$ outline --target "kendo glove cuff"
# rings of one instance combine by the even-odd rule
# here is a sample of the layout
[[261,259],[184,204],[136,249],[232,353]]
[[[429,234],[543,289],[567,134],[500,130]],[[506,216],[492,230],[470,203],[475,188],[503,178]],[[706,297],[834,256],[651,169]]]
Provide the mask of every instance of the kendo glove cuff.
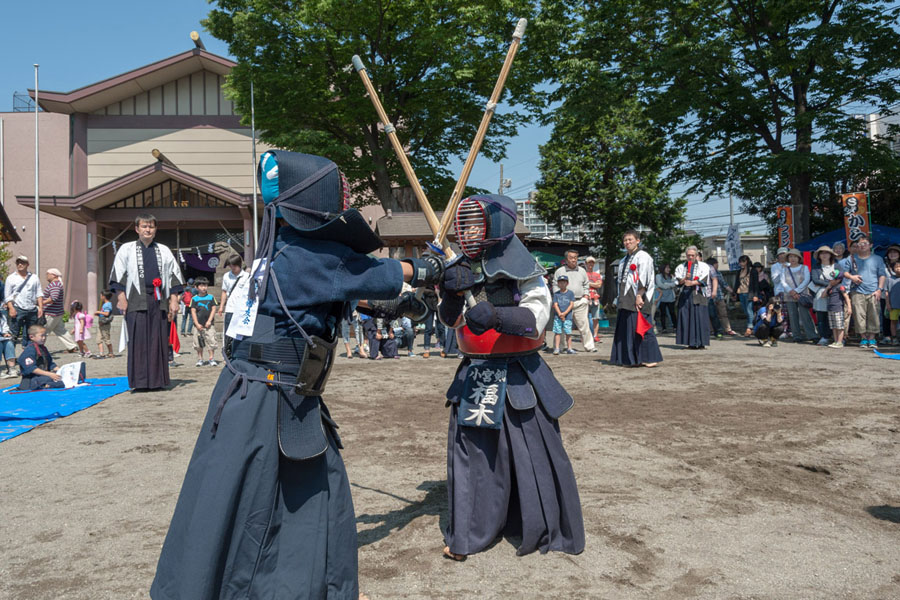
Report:
[[534,338],[537,331],[535,315],[528,308],[522,307],[500,307],[495,309],[496,311],[498,322],[495,328],[502,333],[506,334]]
[[427,255],[420,258],[409,258],[402,261],[411,265],[413,269],[413,273],[412,278],[409,283],[413,287],[428,286],[432,286],[440,282],[444,269],[444,265],[440,258],[432,255]]
[[460,260],[445,270],[441,284],[441,289],[450,292],[459,292],[468,290],[475,286],[475,277],[468,262],[464,260]]
[[497,309],[489,302],[483,301],[478,303],[473,307],[466,311],[465,316],[466,323],[470,330],[477,335],[481,335],[487,331],[496,328],[500,322]]
[[464,298],[452,293],[443,293],[441,301],[438,307],[438,314],[441,322],[448,326],[453,326],[461,315],[465,302]]

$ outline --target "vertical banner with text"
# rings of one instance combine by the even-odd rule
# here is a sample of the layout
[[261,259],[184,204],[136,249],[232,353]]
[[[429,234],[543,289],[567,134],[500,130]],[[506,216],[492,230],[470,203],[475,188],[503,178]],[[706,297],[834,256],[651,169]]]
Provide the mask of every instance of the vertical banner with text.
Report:
[[868,192],[855,192],[857,193],[842,194],[841,198],[842,204],[846,235],[848,244],[859,239],[864,234],[871,235],[868,195]]
[[739,258],[742,250],[741,245],[740,233],[737,224],[732,224],[729,228],[725,242],[726,254],[730,270],[739,270]]
[[776,207],[776,216],[777,238],[779,247],[794,248],[794,233],[792,213],[792,206],[787,206],[780,206]]

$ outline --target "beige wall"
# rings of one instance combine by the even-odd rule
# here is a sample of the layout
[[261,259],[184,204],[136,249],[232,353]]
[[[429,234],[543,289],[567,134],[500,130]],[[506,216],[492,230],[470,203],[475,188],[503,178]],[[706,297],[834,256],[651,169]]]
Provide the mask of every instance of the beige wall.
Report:
[[[34,245],[35,211],[17,203],[15,195],[34,195],[34,113],[0,113],[3,124],[4,178],[3,207],[23,241],[9,246],[14,256],[24,254],[30,258],[32,271],[35,269]],[[86,235],[84,226],[42,212],[40,221],[41,225],[40,269],[45,272],[47,268],[56,267],[62,271],[66,287],[67,302],[77,298],[84,300],[87,291],[85,256]],[[67,115],[40,113],[40,195],[68,195],[70,190],[69,161],[69,119]]]
[[[765,266],[771,264],[771,259],[767,254],[771,255],[771,248],[768,248],[769,240],[767,236],[753,235],[742,235],[741,240],[742,249],[741,254],[745,254],[754,262],[759,262]],[[725,236],[714,236],[703,239],[704,251],[703,256],[706,258],[714,256],[718,259],[719,263],[723,270],[727,270],[728,261],[725,249]]]
[[94,112],[95,115],[234,115],[232,101],[225,97],[223,89],[224,77],[208,71],[199,71],[192,74],[149,90],[140,94],[112,104]]
[[[88,187],[92,188],[148,165],[155,160],[150,153],[154,149],[158,149],[180,169],[192,174],[241,193],[252,193],[253,175],[251,137],[249,129],[222,129],[211,127],[198,127],[189,129],[109,129],[89,128],[87,133],[88,143]],[[264,152],[269,147],[257,143],[257,154]]]

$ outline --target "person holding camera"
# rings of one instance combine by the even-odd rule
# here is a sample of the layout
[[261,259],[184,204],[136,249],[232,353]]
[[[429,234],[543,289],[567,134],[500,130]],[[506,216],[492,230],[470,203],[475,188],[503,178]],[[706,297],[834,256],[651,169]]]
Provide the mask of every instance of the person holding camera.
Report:
[[761,307],[757,312],[754,325],[754,334],[762,346],[767,347],[773,347],[777,346],[777,341],[783,330],[783,318],[780,301],[775,297],[771,297],[766,305]]

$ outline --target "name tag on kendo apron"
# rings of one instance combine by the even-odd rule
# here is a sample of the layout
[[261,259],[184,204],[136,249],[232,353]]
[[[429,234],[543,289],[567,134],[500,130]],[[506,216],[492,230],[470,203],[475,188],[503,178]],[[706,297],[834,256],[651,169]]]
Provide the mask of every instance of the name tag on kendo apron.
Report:
[[462,426],[497,429],[501,427],[506,396],[507,374],[507,366],[505,361],[472,361],[467,371],[463,392],[458,409],[458,424]]

